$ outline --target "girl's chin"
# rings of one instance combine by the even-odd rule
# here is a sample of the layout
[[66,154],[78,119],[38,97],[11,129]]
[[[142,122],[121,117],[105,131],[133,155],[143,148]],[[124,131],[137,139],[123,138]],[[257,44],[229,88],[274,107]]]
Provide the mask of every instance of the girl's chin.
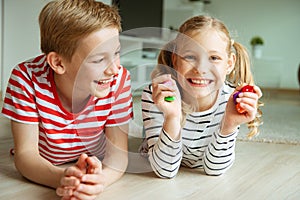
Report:
[[189,94],[194,98],[198,99],[205,98],[211,95],[214,95],[215,91],[208,87],[203,87],[205,88],[197,87],[199,88],[194,88],[191,90],[190,90]]

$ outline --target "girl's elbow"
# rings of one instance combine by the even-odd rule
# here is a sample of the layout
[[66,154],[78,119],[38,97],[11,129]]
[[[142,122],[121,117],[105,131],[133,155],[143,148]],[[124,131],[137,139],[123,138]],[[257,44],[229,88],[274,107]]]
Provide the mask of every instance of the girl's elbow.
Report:
[[226,172],[224,171],[218,171],[204,170],[205,174],[205,175],[210,176],[220,176],[224,174]]
[[159,171],[154,171],[158,178],[165,179],[172,179],[177,175],[173,173],[162,173],[164,174],[157,172]]

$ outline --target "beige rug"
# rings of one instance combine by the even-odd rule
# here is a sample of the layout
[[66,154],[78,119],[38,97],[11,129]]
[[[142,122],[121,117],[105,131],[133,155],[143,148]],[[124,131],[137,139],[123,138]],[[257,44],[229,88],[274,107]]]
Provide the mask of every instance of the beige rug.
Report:
[[300,145],[300,99],[279,100],[277,99],[269,99],[264,102],[266,106],[262,107],[263,115],[263,124],[260,128],[260,134],[250,140],[246,136],[248,130],[245,125],[241,126],[241,130],[238,139],[245,141],[253,141],[264,142],[296,144]]

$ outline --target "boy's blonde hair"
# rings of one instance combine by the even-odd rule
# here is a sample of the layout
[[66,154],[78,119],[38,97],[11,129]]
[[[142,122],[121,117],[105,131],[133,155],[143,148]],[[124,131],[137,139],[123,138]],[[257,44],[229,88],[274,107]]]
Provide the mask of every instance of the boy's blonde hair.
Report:
[[[236,87],[240,84],[244,83],[254,85],[254,81],[250,66],[250,61],[248,53],[245,47],[232,39],[229,32],[224,23],[219,20],[209,16],[196,16],[189,19],[182,24],[179,29],[179,32],[176,39],[168,43],[161,51],[158,57],[158,65],[153,72],[151,76],[153,78],[157,76],[157,74],[170,73],[176,80],[176,76],[172,60],[172,54],[176,52],[176,47],[177,41],[180,37],[182,39],[185,35],[189,35],[196,32],[200,32],[211,28],[223,34],[228,44],[226,49],[228,54],[229,55],[234,52],[236,56],[236,62],[234,68],[231,73],[227,77],[227,81]],[[250,131],[248,137],[252,137],[258,133],[258,126],[262,123],[260,118],[261,118],[262,113],[259,107],[263,105],[263,104],[259,102],[257,115],[255,119],[247,124]],[[183,124],[187,113],[195,111],[193,107],[183,100]],[[160,65],[168,66],[172,69],[162,68],[161,69]],[[181,92],[183,92],[179,85],[178,85]],[[164,69],[164,72],[160,71]]]
[[94,32],[100,29],[110,27],[116,28],[121,32],[121,20],[117,8],[105,4],[101,2],[96,2],[93,0],[56,0],[48,3],[42,10],[39,16],[41,47],[42,52],[46,54],[54,51],[70,61],[81,39]]

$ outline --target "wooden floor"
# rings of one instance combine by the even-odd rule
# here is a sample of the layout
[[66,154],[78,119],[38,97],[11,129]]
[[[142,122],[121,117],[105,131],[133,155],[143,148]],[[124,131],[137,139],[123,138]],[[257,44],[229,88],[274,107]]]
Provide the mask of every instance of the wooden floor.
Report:
[[[133,199],[141,200],[150,199],[233,199],[240,199],[244,200],[251,199],[288,199],[295,200],[300,199],[300,145],[269,144],[250,142],[238,142],[236,152],[236,160],[232,168],[224,175],[217,177],[206,176],[200,171],[181,168],[179,174],[173,179],[162,179],[156,178],[152,172],[144,173],[126,173],[119,181],[107,188],[104,192],[98,199],[104,200]],[[0,199],[25,199],[36,200],[45,199],[49,200],[54,199],[59,199],[56,195],[54,190],[49,188],[32,183],[23,178],[16,170],[13,163],[13,157],[9,155],[9,150],[12,146],[12,137],[2,135],[0,139]],[[132,160],[130,165],[140,164]]]

